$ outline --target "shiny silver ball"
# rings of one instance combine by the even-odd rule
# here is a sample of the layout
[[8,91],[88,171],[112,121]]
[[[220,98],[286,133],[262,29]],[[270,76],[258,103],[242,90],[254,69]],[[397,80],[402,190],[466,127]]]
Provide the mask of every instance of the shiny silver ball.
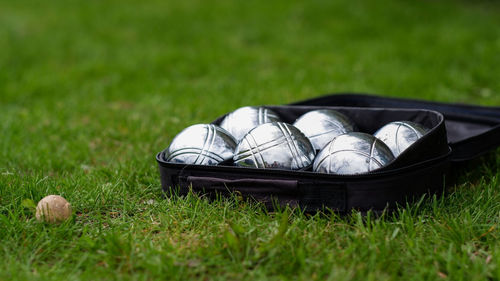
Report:
[[314,159],[315,155],[315,151],[310,141],[300,130],[289,124],[280,122],[262,124],[250,131],[239,143],[236,149],[234,159],[235,165],[243,167],[266,168],[272,168],[296,170],[304,168],[310,165]]
[[351,132],[339,136],[335,138],[322,149],[318,154],[313,165],[313,170],[316,172],[346,175],[350,175],[370,172],[383,167],[392,161],[394,157],[389,148],[381,141],[369,134],[357,132]]
[[168,162],[187,164],[212,165],[216,165],[221,162],[232,158],[236,147],[236,141],[227,131],[215,125],[209,124],[197,124],[188,127],[179,133],[173,140],[170,145],[165,151],[164,156],[164,160]]
[[400,154],[416,141],[426,134],[428,129],[420,124],[408,121],[395,121],[397,122],[392,122],[385,125],[376,132],[375,132],[374,136],[383,141],[391,150],[395,157],[396,157]]
[[238,109],[228,114],[222,121],[220,125],[223,129],[227,130],[238,142],[252,129],[262,124],[273,122],[279,122],[280,120],[279,116],[273,111],[264,107],[256,107],[247,106]]
[[354,131],[355,129],[355,124],[345,115],[337,111],[330,109],[321,109],[317,110],[309,111],[297,119],[293,125],[302,131],[310,140],[316,150],[320,150],[328,143],[336,137],[342,134]]

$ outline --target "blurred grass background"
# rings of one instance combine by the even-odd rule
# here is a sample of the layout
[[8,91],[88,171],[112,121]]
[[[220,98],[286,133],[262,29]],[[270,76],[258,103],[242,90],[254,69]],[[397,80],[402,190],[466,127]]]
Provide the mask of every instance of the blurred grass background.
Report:
[[[0,1],[0,258],[0,279],[116,279],[149,280],[158,278],[247,279],[418,280],[498,280],[500,276],[498,225],[500,214],[498,168],[482,165],[472,172],[483,177],[464,177],[464,183],[452,196],[404,210],[399,217],[361,222],[357,214],[347,217],[309,217],[295,213],[266,214],[256,207],[229,200],[211,204],[197,197],[162,201],[154,154],[166,147],[175,134],[188,125],[212,121],[218,116],[243,105],[284,104],[333,92],[364,92],[389,96],[500,106],[500,3],[496,1],[265,1],[60,1],[19,1]],[[51,193],[63,195],[75,206],[75,220],[57,227],[36,223],[30,210],[20,203],[25,199],[38,200]],[[284,233],[277,231],[279,225],[287,225]],[[280,219],[289,215],[290,223]]]

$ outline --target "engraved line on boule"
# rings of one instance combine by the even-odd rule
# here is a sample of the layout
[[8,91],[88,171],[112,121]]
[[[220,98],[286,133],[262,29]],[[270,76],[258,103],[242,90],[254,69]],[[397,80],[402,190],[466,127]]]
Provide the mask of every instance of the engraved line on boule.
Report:
[[328,158],[329,160],[328,167],[328,171],[330,171],[332,166],[332,157],[328,157],[328,155],[331,155],[332,153],[332,151],[334,144],[337,140],[337,138],[335,138],[330,144],[328,151],[329,152],[327,156],[325,158],[325,159]]
[[[263,152],[269,149],[273,148],[277,146],[280,146],[286,141],[284,137],[280,137],[280,138],[263,143],[258,146],[260,152]],[[252,156],[251,154],[256,152],[256,147],[252,147],[250,144],[248,149],[241,150],[236,154],[235,161],[240,161]],[[294,141],[297,138],[293,137]]]
[[[367,157],[369,157],[370,156],[366,153],[354,150],[343,150],[341,151],[337,151],[330,155],[333,155],[337,153],[346,152],[353,152],[353,153]],[[376,163],[380,166],[377,168],[380,168],[384,166],[383,164],[378,161],[378,160],[374,158],[370,158],[370,160],[374,160],[372,161]],[[370,164],[369,166],[370,171],[372,171]]]
[[206,125],[204,125],[204,128],[207,132],[204,137],[205,137],[203,145],[201,149],[201,151],[197,156],[193,164],[199,164],[199,162],[198,161],[201,155],[205,151],[208,140],[210,133],[210,127]]
[[[202,153],[203,154],[203,156],[205,156],[217,162],[220,162],[224,160],[224,159],[221,160],[217,158],[213,157],[214,156],[210,154],[206,154]],[[176,154],[175,157],[180,156],[186,154],[197,154],[195,155],[202,154],[198,152],[184,152],[182,153]],[[169,159],[167,162],[170,162],[174,157],[170,158]],[[198,164],[194,162],[193,162],[193,164]]]
[[371,171],[372,162],[372,159],[374,159],[373,154],[375,149],[375,145],[377,141],[375,138],[373,141],[372,139],[372,144],[370,148],[370,157],[369,155],[370,161],[368,166]]
[[344,129],[344,127],[340,122],[327,119],[323,120],[330,124],[338,128],[339,129]]
[[[216,127],[214,125],[210,124],[208,127],[210,132],[212,132],[212,133],[208,147],[206,149],[207,152],[211,151],[213,144],[217,135],[216,134]],[[206,158],[205,153],[204,156],[200,161],[200,164],[203,164]]]
[[[310,139],[323,136],[323,135],[336,131],[336,129],[332,129],[330,130],[321,132],[321,133],[309,136],[306,136]],[[347,131],[343,130],[342,130],[344,134]]]
[[292,161],[296,163],[297,167],[300,168],[304,166],[300,163],[299,162],[300,157],[301,159],[300,153],[294,141],[291,137],[292,134],[289,129],[286,125],[281,123],[277,123],[285,138],[288,146],[292,154]]
[[[298,154],[300,159],[302,159],[302,167],[304,167],[310,164],[310,161],[311,163],[313,159],[310,159],[310,155],[306,152],[299,149],[297,142],[294,141],[297,140],[298,142],[301,141],[301,140],[295,137],[292,133],[289,126],[285,125],[284,126],[290,135],[288,135],[292,141],[293,146]],[[304,133],[300,132],[300,131],[299,129],[299,133],[302,134]],[[311,142],[311,146],[314,150],[314,147],[312,147],[312,143]],[[303,157],[301,157],[301,153]]]
[[264,108],[264,123],[272,122],[271,121],[269,118],[269,110],[266,108]]
[[[202,153],[202,151],[200,148],[196,147],[184,147],[186,148],[182,148],[178,149],[171,153],[167,159],[169,159],[176,156],[180,154],[193,153]],[[221,160],[225,159],[216,153],[211,151],[207,151],[204,153],[211,155],[213,155],[213,157],[223,159]]]
[[332,155],[330,150],[329,149],[328,154],[327,154],[321,158],[317,165],[315,165],[315,167],[316,169],[321,166],[321,164],[327,160],[328,158],[329,162],[327,166],[330,167],[331,167],[331,161],[332,163],[331,157],[328,156]]
[[417,139],[423,136],[420,132],[417,131],[414,127],[409,125],[410,124],[404,123],[402,121],[402,125],[406,127],[407,128],[408,128],[414,132],[417,137]]
[[[282,144],[282,141],[285,139],[283,137],[263,143],[259,145],[260,149],[260,151],[264,151],[268,149]],[[250,150],[255,150],[255,147],[253,147],[249,146],[249,148],[245,150],[240,150],[241,153],[246,152]],[[265,146],[268,145],[270,146]],[[265,148],[262,148],[263,147]]]
[[254,147],[257,151],[257,155],[259,155],[262,161],[261,164],[264,169],[265,165],[265,160],[260,149],[260,147],[257,142],[254,136],[250,133],[246,136],[250,137],[254,144],[253,148],[252,146],[249,147],[252,147],[252,152]]
[[[242,158],[238,156],[241,156],[243,152],[250,152],[250,156],[252,157],[255,164],[259,169],[259,161],[258,161],[254,151],[250,149],[249,151],[248,149],[246,150],[240,151],[237,155],[236,153],[235,161],[239,161],[247,158],[249,157]],[[252,148],[252,145],[248,139],[248,138],[249,137],[245,136],[242,141],[242,143],[245,142],[249,148]]]
[[[282,137],[272,140],[262,143],[259,146],[260,151],[264,151],[271,148],[282,144],[285,139],[283,136]],[[240,153],[236,154],[238,155],[242,153],[244,153],[250,150],[251,149],[256,149],[255,147],[251,147],[242,151],[240,147]],[[294,136],[292,136],[293,141],[294,140],[299,140]],[[268,146],[266,148],[266,145],[270,145]]]
[[[272,121],[276,120],[280,120],[280,117],[272,112],[270,113],[268,112],[266,115],[268,120],[268,124],[270,122],[274,122]],[[274,120],[271,119],[272,117]],[[267,110],[269,111],[271,110]]]
[[321,164],[326,160],[327,157],[328,159],[328,154],[324,155],[322,155],[322,158],[318,158],[319,160],[317,165],[315,161],[314,163],[314,165],[313,169],[316,170],[320,165]]
[[284,125],[279,123],[277,123],[280,130],[281,130],[282,134],[285,138],[285,140],[287,144],[292,155],[292,167],[294,161],[299,168],[300,166],[297,160],[296,160],[298,157],[298,153],[295,153],[293,145],[293,139],[291,144],[289,138],[290,133],[286,133],[290,131],[285,132]]
[[[213,138],[212,137],[211,133],[212,131],[211,125],[210,124],[206,126],[207,132],[207,133],[205,136],[205,140],[203,145],[202,150],[196,159],[194,163],[197,164],[202,164],[206,157],[204,156],[208,150],[207,148],[208,142],[209,144],[209,139]],[[203,154],[203,156],[200,160],[200,158]]]
[[[254,160],[255,164],[256,162],[257,167],[259,167],[259,163],[258,160],[257,160],[253,150],[250,150],[250,155]],[[247,143],[248,147],[252,147],[247,137],[246,136],[243,140]],[[242,160],[245,158],[240,158],[236,161],[240,160]],[[241,155],[241,151],[240,153],[237,155]]]
[[200,148],[194,147],[186,147],[188,148],[183,148],[176,150],[168,156],[166,160],[167,162],[171,161],[174,157],[185,154],[199,154],[203,153],[205,155],[210,158],[217,161],[222,161],[225,159],[224,158],[217,154],[213,152],[209,151],[207,151],[204,153],[202,151]]
[[[260,150],[258,151],[263,152],[274,147],[282,145],[284,138],[283,137],[258,145]],[[236,160],[240,160],[248,158],[252,154],[256,152],[256,147],[252,147],[248,141],[247,141],[249,148],[244,150],[240,150],[240,152],[236,155],[242,157]],[[250,154],[246,153],[250,151]]]
[[399,146],[398,140],[398,136],[399,130],[401,126],[401,124],[398,124],[398,127],[397,127],[395,135],[394,135],[396,147],[397,152],[398,156],[401,152]]
[[[325,158],[329,158],[330,162],[328,166],[329,167],[331,167],[331,158],[333,157],[328,157],[335,154],[343,152],[352,152],[366,157],[370,157],[370,155],[364,152],[358,151],[356,150],[346,149],[344,150],[336,151],[330,154],[329,154],[320,161],[317,166],[319,166],[327,159]],[[385,166],[377,160],[378,159],[373,158],[373,161],[377,163],[381,167]]]

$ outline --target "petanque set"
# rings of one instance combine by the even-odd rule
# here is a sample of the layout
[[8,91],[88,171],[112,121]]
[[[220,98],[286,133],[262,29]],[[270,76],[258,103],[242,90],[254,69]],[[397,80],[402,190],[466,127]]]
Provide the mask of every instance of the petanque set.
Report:
[[393,209],[426,195],[442,194],[447,184],[452,184],[452,174],[461,166],[497,148],[500,144],[500,107],[490,107],[450,104],[356,94],[335,94],[285,105],[246,106],[230,112],[210,123],[192,125],[179,132],[167,147],[156,156],[160,171],[162,188],[170,195],[184,195],[191,191],[211,197],[235,194],[263,203],[269,208],[286,205],[297,206],[309,212],[328,209],[344,214],[352,209],[377,212]]

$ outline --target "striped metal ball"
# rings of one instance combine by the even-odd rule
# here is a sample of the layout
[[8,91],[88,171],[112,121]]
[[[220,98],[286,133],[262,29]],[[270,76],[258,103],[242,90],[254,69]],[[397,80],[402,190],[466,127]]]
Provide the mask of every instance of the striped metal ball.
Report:
[[386,124],[381,128],[373,135],[385,143],[391,150],[395,157],[399,155],[415,142],[423,136],[424,136],[429,129],[417,123],[408,121],[397,121]]
[[278,115],[273,111],[264,107],[258,107],[246,106],[238,109],[228,114],[222,121],[220,125],[223,129],[227,130],[238,142],[251,130],[256,127],[262,124],[273,122],[277,122],[281,121]]
[[168,148],[164,152],[164,160],[168,162],[187,164],[210,165],[216,165],[221,162],[232,158],[236,147],[236,142],[232,136],[225,130],[213,124],[196,124],[186,128],[175,137]]
[[262,124],[250,131],[239,143],[236,149],[234,159],[235,165],[243,167],[266,168],[273,168],[295,170],[301,169],[310,166],[315,156],[315,151],[309,140],[300,130],[289,124],[280,122]]
[[351,132],[339,136],[335,138],[322,149],[318,154],[313,165],[313,170],[317,172],[333,174],[348,175],[359,174],[373,171],[385,166],[393,160],[394,156],[388,147],[381,141],[369,134],[357,132]]
[[316,150],[320,150],[334,138],[342,134],[355,131],[355,123],[343,114],[335,110],[329,109],[321,109],[307,112],[298,118],[293,125],[302,131],[310,140]]

